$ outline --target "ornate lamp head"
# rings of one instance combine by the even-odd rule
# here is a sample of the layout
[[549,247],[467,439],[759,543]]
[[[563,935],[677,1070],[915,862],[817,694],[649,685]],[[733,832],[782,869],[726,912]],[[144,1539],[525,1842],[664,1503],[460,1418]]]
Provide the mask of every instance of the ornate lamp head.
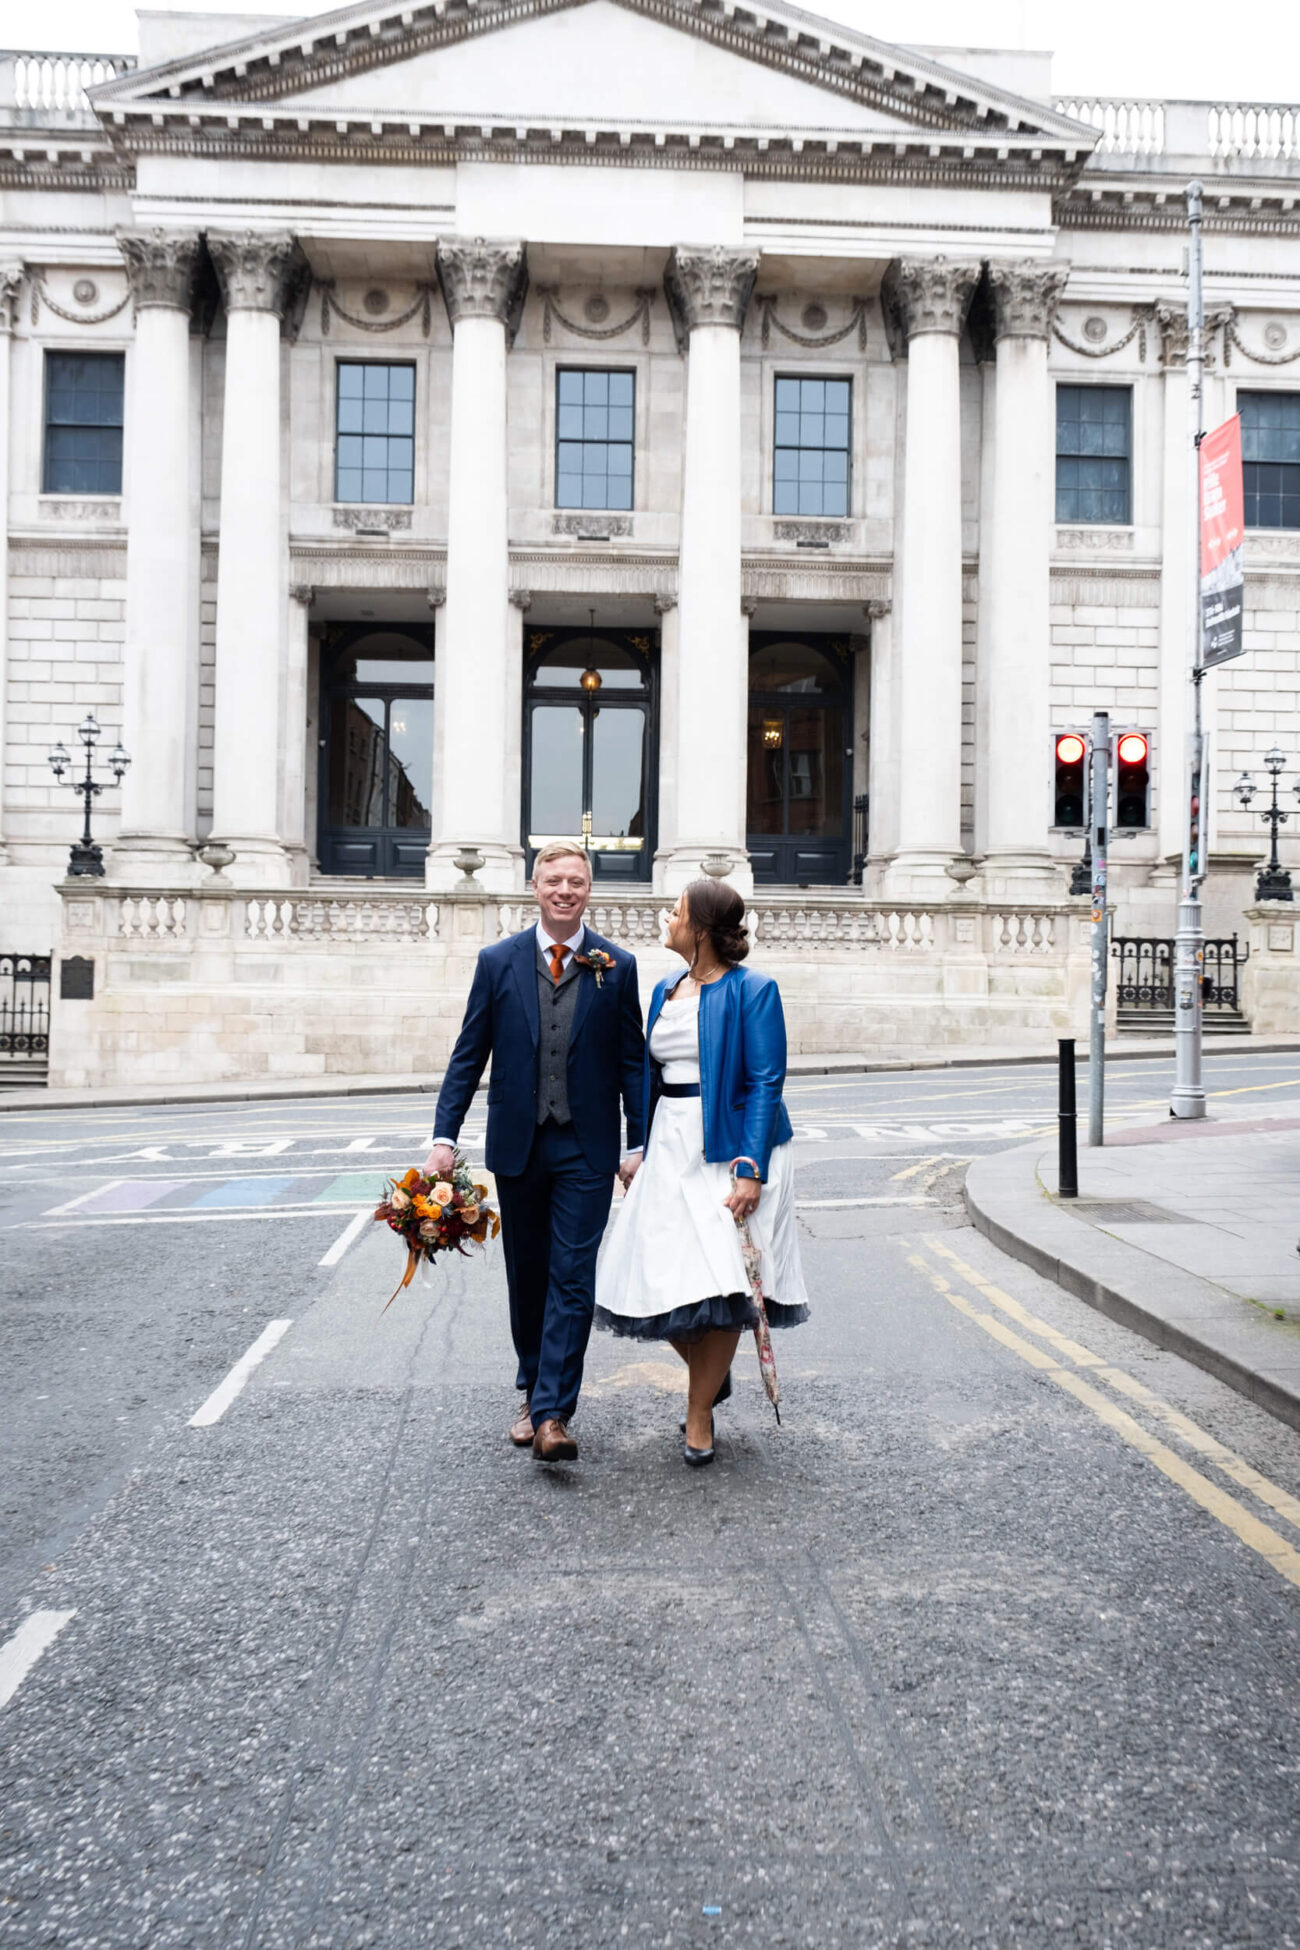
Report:
[[1279,747],[1275,745],[1265,754],[1264,763],[1269,772],[1274,775],[1281,773],[1286,764],[1286,757]]
[[131,758],[118,740],[109,756],[109,763],[119,783],[131,763]]
[[1244,808],[1248,808],[1256,792],[1256,787],[1249,773],[1244,771],[1232,789],[1233,795]]
[[70,754],[61,742],[57,742],[51,749],[48,755],[48,761],[57,780],[61,782],[71,763]]

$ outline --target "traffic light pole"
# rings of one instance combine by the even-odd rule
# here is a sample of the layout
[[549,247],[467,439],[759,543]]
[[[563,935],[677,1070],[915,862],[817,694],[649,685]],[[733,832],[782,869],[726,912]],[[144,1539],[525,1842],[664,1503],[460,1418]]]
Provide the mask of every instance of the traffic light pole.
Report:
[[1202,184],[1194,180],[1187,189],[1189,231],[1188,353],[1187,358],[1190,452],[1190,563],[1192,727],[1184,776],[1184,850],[1181,894],[1175,950],[1175,1081],[1170,1101],[1171,1115],[1185,1120],[1205,1118],[1207,1108],[1202,1073],[1202,977],[1204,962],[1203,922],[1199,891],[1204,876],[1208,809],[1205,803],[1205,745],[1202,720],[1202,621],[1200,559],[1201,496],[1199,448],[1203,433],[1204,312],[1202,273]]
[[1099,711],[1092,719],[1088,806],[1092,870],[1090,1039],[1089,1044],[1089,1146],[1104,1145],[1105,1017],[1108,966],[1107,885],[1108,772],[1110,749],[1109,716]]

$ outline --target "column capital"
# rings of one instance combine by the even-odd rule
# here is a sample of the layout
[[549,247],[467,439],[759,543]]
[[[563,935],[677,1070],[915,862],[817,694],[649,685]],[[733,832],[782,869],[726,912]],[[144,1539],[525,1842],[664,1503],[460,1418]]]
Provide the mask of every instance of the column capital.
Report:
[[189,313],[193,296],[200,240],[198,232],[156,226],[142,230],[119,229],[116,234],[118,246],[125,262],[128,283],[137,310],[147,308],[167,308]]
[[522,613],[526,613],[532,604],[533,598],[532,591],[526,588],[512,588],[509,592],[508,599],[511,605]]
[[18,300],[25,273],[23,264],[17,260],[0,261],[0,336],[9,336],[14,329],[17,321]]
[[872,623],[882,620],[892,612],[892,601],[884,598],[873,598],[867,600],[862,606],[864,616]]
[[758,272],[759,259],[756,253],[732,251],[720,246],[693,247],[675,246],[671,252],[664,274],[665,291],[680,350],[693,329],[707,325],[728,327],[741,332]]
[[314,585],[299,583],[290,583],[289,588],[289,595],[291,600],[300,605],[305,609],[309,609],[315,598],[316,591]]
[[434,611],[444,606],[446,601],[446,584],[435,584],[429,585],[426,591],[426,599],[428,607]]
[[227,312],[242,310],[269,312],[283,318],[291,294],[299,264],[297,240],[291,232],[242,230],[235,232],[207,231],[207,247],[216,270]]
[[1010,338],[1048,338],[1059,301],[1069,275],[1069,266],[1024,259],[989,263],[988,275],[995,316],[995,341]]
[[887,270],[881,293],[887,316],[892,318],[906,343],[923,334],[960,335],[982,267],[979,260],[958,260],[939,255],[931,258],[900,258],[892,260]]
[[653,598],[653,606],[657,615],[662,616],[677,608],[678,600],[676,593],[661,593],[656,594]]
[[492,318],[505,325],[508,343],[512,343],[519,323],[528,286],[527,248],[523,242],[482,239],[439,241],[437,248],[437,272],[452,330],[465,318]]

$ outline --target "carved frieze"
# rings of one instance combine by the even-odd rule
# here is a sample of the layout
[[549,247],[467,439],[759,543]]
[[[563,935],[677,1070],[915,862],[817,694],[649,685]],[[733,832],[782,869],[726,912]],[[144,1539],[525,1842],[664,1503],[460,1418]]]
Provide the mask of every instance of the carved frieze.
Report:
[[888,267],[881,291],[887,317],[894,321],[904,343],[927,333],[960,334],[982,269],[979,260],[951,259],[941,254],[930,258],[895,258]]
[[597,510],[584,512],[564,511],[555,513],[552,531],[558,536],[590,539],[596,537],[629,537],[632,533],[632,518],[625,514],[615,514]]
[[1133,530],[1102,527],[1080,527],[1076,528],[1057,528],[1056,547],[1059,552],[1112,553],[1132,553],[1134,546]]
[[452,329],[464,318],[493,318],[505,325],[509,342],[513,343],[528,290],[527,252],[523,242],[477,239],[458,241],[440,241],[437,248],[437,272]]
[[852,524],[843,520],[775,519],[773,529],[774,540],[806,547],[827,547],[850,542],[853,538]]
[[995,338],[1048,338],[1059,300],[1069,275],[1067,265],[1045,264],[1040,260],[1015,260],[1006,262],[990,261],[988,275],[995,318]]
[[410,529],[412,525],[412,513],[410,509],[363,505],[335,506],[332,517],[334,527],[355,533],[360,530],[396,532]]
[[247,230],[235,232],[207,231],[207,247],[217,273],[226,311],[250,310],[271,312],[283,318],[292,292],[300,276],[300,262],[296,240],[289,231],[264,232]]
[[759,259],[755,253],[729,251],[720,245],[700,248],[674,247],[664,273],[665,291],[679,347],[684,350],[689,334],[699,326],[714,325],[741,331],[757,277]]
[[137,310],[152,307],[175,309],[188,313],[192,304],[199,254],[198,231],[174,230],[156,226],[145,230],[118,230],[117,242],[125,262],[128,282]]

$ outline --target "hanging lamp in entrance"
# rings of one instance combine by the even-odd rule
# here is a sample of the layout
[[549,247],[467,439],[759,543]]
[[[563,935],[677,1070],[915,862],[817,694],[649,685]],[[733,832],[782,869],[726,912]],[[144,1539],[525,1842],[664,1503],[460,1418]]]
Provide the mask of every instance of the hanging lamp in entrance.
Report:
[[[593,695],[601,689],[603,681],[600,671],[590,664],[583,670],[579,680],[581,688],[586,692]],[[595,612],[593,607],[589,612],[591,633],[594,639],[595,628],[594,619]]]

